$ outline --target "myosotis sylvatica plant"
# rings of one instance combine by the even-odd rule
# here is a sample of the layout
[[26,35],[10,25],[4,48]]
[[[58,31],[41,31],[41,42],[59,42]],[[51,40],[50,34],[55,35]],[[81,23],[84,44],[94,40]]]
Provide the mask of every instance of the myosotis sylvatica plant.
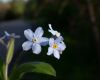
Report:
[[[42,73],[54,76],[56,76],[56,72],[53,67],[49,64],[44,62],[29,62],[14,66],[14,67],[10,74],[9,73],[9,77],[8,74],[9,64],[10,64],[14,54],[15,39],[20,39],[20,36],[15,34],[16,33],[12,33],[10,34],[6,31],[5,30],[5,35],[4,36],[0,38],[0,43],[6,47],[7,50],[6,59],[4,63],[0,58],[0,80],[20,80],[23,75],[28,72],[33,72]],[[34,54],[40,54],[42,50],[43,45],[44,46],[48,46],[47,45],[49,46],[46,54],[49,55],[53,55],[55,58],[60,59],[60,56],[64,50],[65,50],[66,46],[64,42],[64,40],[60,33],[60,32],[57,31],[52,29],[51,23],[50,25],[49,23],[49,30],[48,30],[52,35],[52,37],[48,38],[43,36],[44,32],[42,28],[43,27],[38,27],[34,32],[30,29],[28,29],[24,30],[24,34],[27,40],[28,41],[25,41],[22,45],[23,50],[26,51],[30,50],[31,49]],[[5,37],[6,38],[8,39],[8,43],[6,44],[4,41]]]

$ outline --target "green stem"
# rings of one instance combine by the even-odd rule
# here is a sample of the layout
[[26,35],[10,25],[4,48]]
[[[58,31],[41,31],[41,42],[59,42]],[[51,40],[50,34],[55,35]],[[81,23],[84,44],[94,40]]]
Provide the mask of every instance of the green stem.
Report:
[[4,71],[4,80],[8,80],[8,64],[5,64]]

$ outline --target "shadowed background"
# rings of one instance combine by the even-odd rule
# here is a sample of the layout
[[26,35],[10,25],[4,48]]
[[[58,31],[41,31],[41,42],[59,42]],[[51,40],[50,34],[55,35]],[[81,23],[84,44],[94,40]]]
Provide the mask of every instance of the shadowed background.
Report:
[[[10,0],[10,2],[6,0],[5,1],[1,0],[0,1],[0,37],[4,35],[4,31],[6,30],[11,33],[15,33],[22,36],[21,38],[16,40],[16,44],[15,55],[12,62],[11,66],[13,66],[14,61],[15,62],[19,55],[21,55],[21,59],[17,61],[19,62],[18,63],[30,61],[42,61],[50,63],[56,70],[57,72],[57,77],[54,78],[54,77],[41,74],[30,73],[25,75],[22,80],[70,80],[100,80],[100,21],[99,23],[100,17],[100,1],[98,0]],[[66,49],[61,56],[60,60],[55,59],[53,56],[47,56],[46,53],[47,51],[47,47],[43,47],[43,50],[41,54],[37,55],[33,54],[31,51],[25,52],[22,53],[22,49],[21,44],[26,40],[23,34],[23,31],[28,28],[30,28],[34,31],[35,30],[37,26],[42,26],[45,32],[45,36],[50,36],[47,31],[48,31],[48,23],[51,23],[54,29],[60,32],[64,38],[67,47]],[[0,56],[4,59],[5,48],[0,48]],[[1,44],[0,47],[2,47]]]

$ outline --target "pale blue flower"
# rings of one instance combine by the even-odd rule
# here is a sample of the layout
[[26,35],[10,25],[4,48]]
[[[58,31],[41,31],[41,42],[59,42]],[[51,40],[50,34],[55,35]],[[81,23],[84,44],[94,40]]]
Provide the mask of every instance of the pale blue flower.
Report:
[[5,33],[5,37],[9,38],[13,37],[11,38],[20,38],[20,36],[15,34],[16,33],[11,33],[10,35],[7,31],[3,32]]
[[6,48],[7,46],[7,45],[4,41],[4,39],[8,39],[9,40],[11,38],[20,38],[20,36],[19,35],[15,35],[15,33],[11,33],[10,35],[7,31],[4,31],[5,35],[2,37],[0,37],[0,43],[4,45]]
[[65,50],[66,46],[64,42],[59,38],[56,38],[54,41],[54,38],[50,38],[49,41],[49,45],[50,47],[48,49],[47,55],[52,55],[53,54],[55,58],[60,59],[60,53],[61,55],[64,50]]
[[60,37],[61,34],[59,34],[61,33],[57,31],[52,29],[51,24],[48,24],[50,29],[48,31],[51,33],[53,33],[51,34],[57,37]]
[[27,51],[32,48],[33,53],[38,54],[41,52],[41,45],[46,45],[44,44],[48,43],[48,38],[44,37],[42,37],[44,33],[43,29],[41,28],[43,27],[39,27],[35,30],[34,34],[31,29],[28,29],[24,31],[24,33],[25,37],[29,40],[27,41],[22,44],[23,50]]

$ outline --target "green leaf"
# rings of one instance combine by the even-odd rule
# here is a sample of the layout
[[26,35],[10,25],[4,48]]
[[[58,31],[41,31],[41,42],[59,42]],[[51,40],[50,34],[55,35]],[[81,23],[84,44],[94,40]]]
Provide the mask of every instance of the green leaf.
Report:
[[11,61],[13,56],[14,50],[14,45],[15,39],[13,38],[12,37],[8,43],[8,47],[7,45],[8,48],[6,60],[6,64],[9,64]]
[[18,67],[16,67],[16,68],[12,73],[10,77],[10,80],[17,80],[21,79],[21,78],[25,73],[29,72],[33,72],[46,74],[54,76],[56,76],[56,72],[52,66],[50,64],[42,62],[29,62],[27,63],[22,64]]

